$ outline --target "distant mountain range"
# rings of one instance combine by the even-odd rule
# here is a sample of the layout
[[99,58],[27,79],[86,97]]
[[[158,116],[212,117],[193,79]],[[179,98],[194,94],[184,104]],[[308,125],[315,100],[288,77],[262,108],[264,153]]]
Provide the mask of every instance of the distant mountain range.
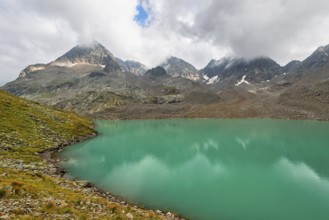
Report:
[[285,66],[281,66],[269,57],[261,57],[249,60],[241,58],[225,57],[219,60],[211,60],[204,69],[198,70],[192,65],[178,57],[170,57],[156,67],[149,69],[139,61],[123,60],[114,56],[110,51],[100,44],[96,42],[88,46],[78,45],[54,61],[47,64],[39,64],[31,65],[22,70],[18,78],[2,87],[4,90],[36,101],[100,118],[182,117],[262,117],[326,119],[329,114],[323,108],[328,109],[329,86],[329,46],[319,47],[316,51],[303,61],[292,61]]

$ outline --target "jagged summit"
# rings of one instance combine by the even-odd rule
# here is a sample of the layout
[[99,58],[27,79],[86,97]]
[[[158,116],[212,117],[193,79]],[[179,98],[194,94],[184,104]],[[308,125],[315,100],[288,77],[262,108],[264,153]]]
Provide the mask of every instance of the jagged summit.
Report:
[[166,70],[168,74],[174,77],[181,77],[189,79],[195,81],[199,80],[199,72],[194,66],[187,62],[179,58],[172,56],[171,56],[162,63],[161,66]]
[[224,57],[218,60],[212,59],[210,61],[207,65],[203,70],[204,73],[209,77],[214,77],[214,76],[218,75],[218,73],[222,72],[226,69],[227,69],[232,65],[235,63],[240,62],[243,60],[241,59],[228,57]]
[[261,57],[253,59],[247,60],[247,59],[227,57],[223,57],[222,59],[218,60],[211,60],[208,64],[202,71],[203,75],[207,78],[212,78],[217,76],[220,79],[230,78],[234,78],[239,79],[245,75],[245,78],[252,82],[259,82],[270,79],[277,75],[281,74],[282,70],[280,65],[270,58],[268,57]]
[[150,77],[159,77],[168,76],[168,74],[164,68],[160,66],[158,66],[149,70],[145,73],[145,76]]
[[115,60],[120,66],[122,70],[126,72],[130,72],[136,75],[144,75],[147,70],[147,67],[143,64],[137,61],[132,60],[128,60],[124,61],[121,59],[117,57],[116,56]]
[[63,55],[58,58],[54,61],[47,64],[36,64],[27,66],[24,70],[21,71],[18,78],[22,78],[27,77],[36,72],[46,70],[47,68],[59,66],[62,67],[71,67],[82,64],[83,65],[87,64],[92,65],[98,66],[102,68],[107,72],[119,71],[121,72],[122,70],[116,60],[112,53],[101,44],[96,41],[92,43],[87,45],[85,44],[81,44],[74,47]]
[[211,59],[209,63],[208,62],[207,67],[216,67],[221,66],[228,67],[228,65],[239,60],[238,58],[224,57],[220,59],[219,60]]
[[321,46],[315,51],[318,51],[324,53],[324,54],[329,53],[329,44],[325,46]]
[[114,60],[114,57],[110,51],[106,49],[103,45],[97,42],[93,42],[92,44],[88,45],[78,45],[74,47],[62,56],[57,59],[53,62],[52,61],[51,65],[64,66],[71,66],[75,64],[86,64],[103,65],[105,66],[109,59],[110,60]]
[[315,69],[320,68],[325,64],[329,62],[329,45],[325,45],[327,46],[321,46],[316,50],[308,57],[303,61],[299,69],[299,72],[310,71],[314,70]]

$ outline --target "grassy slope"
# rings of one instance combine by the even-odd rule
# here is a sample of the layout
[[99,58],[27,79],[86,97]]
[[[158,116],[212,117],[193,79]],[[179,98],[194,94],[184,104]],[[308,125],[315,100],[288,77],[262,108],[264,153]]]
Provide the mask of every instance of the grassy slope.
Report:
[[133,215],[135,219],[156,218],[154,219],[164,218],[157,216],[153,211],[146,211],[112,202],[93,193],[88,193],[75,182],[62,179],[53,175],[48,175],[46,171],[49,167],[37,153],[60,144],[71,142],[84,136],[90,135],[94,134],[93,125],[92,121],[86,118],[83,118],[73,113],[52,109],[24,99],[16,97],[0,90],[0,217],[6,217],[22,219],[127,219],[127,212]]
[[82,118],[75,114],[49,108],[48,108],[37,103],[28,101],[24,99],[16,97],[0,90],[0,141],[1,139],[0,149],[1,153],[0,158],[10,155],[10,157],[19,158],[27,161],[31,160],[35,161],[41,159],[34,153],[36,153],[63,143],[64,142],[69,142],[84,136],[93,134],[94,133],[92,121],[86,118]]

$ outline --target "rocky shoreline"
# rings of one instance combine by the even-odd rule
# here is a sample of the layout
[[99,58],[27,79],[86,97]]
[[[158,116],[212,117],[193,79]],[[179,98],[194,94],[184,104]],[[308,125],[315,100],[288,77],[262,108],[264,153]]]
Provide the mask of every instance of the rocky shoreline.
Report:
[[52,158],[52,153],[62,149],[71,144],[88,139],[97,135],[93,121],[88,118],[82,117],[73,112],[67,112],[42,105],[10,94],[0,90],[0,208],[0,219],[38,219],[42,220],[63,219],[133,219],[137,220],[154,219],[182,219],[173,214],[139,208],[98,189],[86,181],[69,180],[62,177],[65,172],[57,166],[56,159]]
[[[27,163],[22,160],[12,159],[5,159],[0,161],[0,168],[9,170],[13,170],[19,173],[28,173],[34,176],[43,178],[47,176],[54,178],[57,185],[74,192],[93,198],[97,197],[102,198],[114,204],[114,207],[120,207],[123,209],[121,214],[127,219],[135,219],[135,213],[144,216],[142,219],[157,219],[180,220],[184,220],[185,218],[173,213],[160,210],[152,210],[129,203],[123,199],[108,192],[101,190],[88,181],[65,178],[64,174],[67,172],[58,165],[60,160],[53,155],[71,145],[97,136],[97,133],[83,137],[80,137],[74,140],[66,142],[55,147],[43,151],[38,154],[42,157],[45,163],[39,162],[35,162]],[[37,209],[42,206],[42,203],[47,203],[54,204],[57,206],[65,206],[65,202],[59,199],[53,198],[48,198],[34,199],[28,196],[24,196],[20,199],[0,199],[0,219],[11,219],[17,217],[17,212],[24,213],[25,216],[36,217],[44,219],[61,219],[70,218],[74,219],[71,214],[59,215],[53,214],[51,218],[46,214],[38,212]],[[105,210],[106,208],[95,202],[91,199],[88,199],[86,203],[80,202],[81,210],[91,206],[98,208],[99,215],[106,215],[112,212]],[[1,169],[0,170],[0,179],[12,176],[12,172],[1,172]],[[11,192],[15,191],[15,186],[6,187],[7,191]],[[18,180],[14,183],[21,184]],[[125,213],[124,209],[130,211]],[[100,219],[95,217],[91,219]]]
[[[151,211],[155,212],[156,214],[165,218],[169,220],[185,220],[185,218],[176,213],[173,213],[169,211],[157,210],[151,210],[144,207],[139,206],[135,204],[129,203],[119,196],[113,195],[111,192],[105,191],[97,187],[89,181],[72,179],[65,177],[67,171],[59,166],[59,164],[61,161],[55,154],[61,152],[64,148],[69,146],[98,136],[98,133],[94,133],[94,134],[82,137],[80,137],[75,140],[61,144],[52,148],[43,151],[38,154],[44,159],[42,160],[46,161],[49,166],[49,172],[44,173],[55,177],[59,177],[65,181],[73,181],[76,185],[77,189],[85,192],[88,194],[92,194],[106,199],[114,203],[119,204],[123,206],[128,207],[136,211],[138,210]],[[127,214],[127,219],[133,219],[132,215]]]

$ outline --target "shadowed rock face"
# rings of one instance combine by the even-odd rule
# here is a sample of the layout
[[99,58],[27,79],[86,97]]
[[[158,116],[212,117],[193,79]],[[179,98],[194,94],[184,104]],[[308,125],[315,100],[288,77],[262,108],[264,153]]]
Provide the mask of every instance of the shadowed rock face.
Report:
[[302,62],[297,60],[294,60],[290,62],[283,67],[282,68],[283,73],[287,73],[289,72],[296,71],[296,69],[300,66]]
[[106,63],[104,70],[106,72],[118,72],[122,71],[122,70],[117,62],[113,59],[108,59],[104,62]]
[[160,66],[158,66],[149,70],[145,73],[145,76],[150,77],[156,77],[169,76],[164,68]]

